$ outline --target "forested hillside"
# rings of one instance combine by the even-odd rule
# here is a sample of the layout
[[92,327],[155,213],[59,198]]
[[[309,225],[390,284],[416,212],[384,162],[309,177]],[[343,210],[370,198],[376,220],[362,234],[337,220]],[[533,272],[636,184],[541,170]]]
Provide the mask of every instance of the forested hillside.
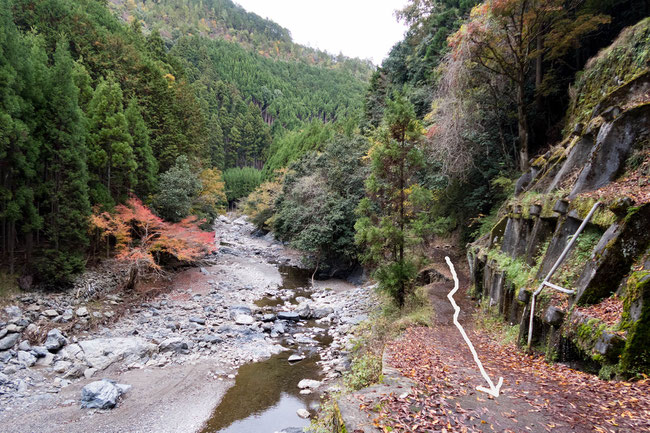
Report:
[[370,61],[345,57],[341,54],[333,54],[300,45],[292,41],[290,32],[276,23],[246,10],[230,0],[162,0],[158,1],[134,0],[112,0],[107,3],[126,23],[134,19],[141,22],[146,31],[158,30],[171,47],[179,39],[186,36],[199,36],[211,39],[219,39],[233,42],[265,57],[303,62],[308,64],[346,71],[364,80],[368,79],[374,68]]
[[[340,122],[361,112],[364,85],[358,71],[334,63],[308,62],[298,56],[267,56],[251,50],[257,47],[196,35],[164,40],[157,28],[145,29],[140,20],[121,21],[101,0],[2,1],[0,8],[2,20],[1,39],[2,96],[0,110],[2,118],[0,233],[3,270],[56,285],[67,281],[95,256],[101,239],[88,223],[92,211],[110,210],[135,194],[167,221],[179,221],[191,214],[211,221],[220,210],[259,184],[260,174],[240,167],[262,168],[273,142],[312,123]],[[266,42],[284,40],[292,50],[298,48],[283,29],[228,2],[216,3],[209,9],[223,18],[223,29],[237,29],[236,34],[265,34]],[[242,174],[225,177],[235,183],[224,186],[221,170],[240,170]],[[182,27],[192,16],[183,14],[174,24]],[[185,2],[169,2],[175,8],[188,8]]]

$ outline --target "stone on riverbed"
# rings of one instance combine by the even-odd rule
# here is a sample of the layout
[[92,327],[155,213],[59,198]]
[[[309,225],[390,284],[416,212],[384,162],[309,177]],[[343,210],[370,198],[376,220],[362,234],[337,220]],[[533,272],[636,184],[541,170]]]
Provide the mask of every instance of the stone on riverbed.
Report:
[[310,413],[306,409],[300,408],[302,409],[298,409],[296,413],[297,413],[298,416],[304,419],[306,419],[310,417]]
[[90,366],[99,370],[103,370],[115,362],[123,360],[127,363],[131,362],[135,362],[152,354],[156,351],[156,346],[138,337],[117,337],[113,338],[100,338],[78,342],[83,351],[86,361]]
[[217,335],[207,335],[203,337],[202,340],[203,341],[210,344],[215,344],[223,342],[223,338]]
[[253,310],[249,307],[239,305],[241,306],[236,306],[230,307],[230,318],[234,320],[237,316],[242,315],[251,315]]
[[86,408],[109,409],[115,407],[119,397],[130,389],[130,385],[117,384],[113,381],[104,378],[103,380],[90,383],[82,388],[81,408]]
[[196,323],[200,325],[205,325],[206,322],[205,319],[196,317],[191,317],[188,319],[190,323],[191,322]]
[[37,360],[35,356],[28,352],[28,351],[21,350],[19,351],[18,352],[18,362],[21,364],[25,365],[26,367],[30,367],[34,365],[35,364]]
[[297,354],[293,354],[288,358],[288,362],[295,362],[300,361],[304,359],[304,356]]
[[327,308],[322,308],[313,310],[312,315],[313,319],[321,319],[333,313],[335,311],[330,307],[325,307]]
[[48,332],[46,340],[44,346],[48,351],[52,352],[56,352],[66,344],[69,342],[63,335],[59,329],[55,328]]
[[174,337],[165,340],[159,344],[159,348],[160,352],[167,352],[184,353],[188,352],[189,348],[187,341],[180,337]]
[[300,315],[298,313],[294,312],[287,312],[281,311],[283,312],[278,312],[277,317],[282,320],[297,321],[301,320],[300,319]]
[[298,388],[303,389],[314,389],[318,388],[321,384],[321,382],[316,380],[306,379],[302,379],[298,384]]
[[5,337],[1,339],[0,340],[0,350],[6,350],[12,348],[20,338],[20,334],[10,334]]
[[239,325],[249,325],[254,324],[255,320],[252,316],[244,314],[240,314],[235,317],[235,323]]

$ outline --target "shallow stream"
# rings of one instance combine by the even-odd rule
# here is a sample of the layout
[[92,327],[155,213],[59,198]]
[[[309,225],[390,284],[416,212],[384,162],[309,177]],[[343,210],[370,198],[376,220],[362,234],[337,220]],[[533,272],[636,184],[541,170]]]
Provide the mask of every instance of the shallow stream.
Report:
[[[228,390],[203,429],[201,433],[273,433],[290,427],[299,428],[309,425],[309,420],[301,419],[297,414],[297,409],[306,409],[313,413],[318,408],[319,394],[313,393],[305,395],[301,394],[297,384],[303,379],[321,380],[322,372],[317,363],[320,359],[317,348],[311,345],[289,344],[283,340],[283,346],[290,346],[291,350],[275,355],[264,361],[244,365],[239,368],[233,387]],[[298,304],[297,297],[309,297],[311,292],[310,283],[310,274],[302,269],[282,265],[279,269],[283,280],[281,288],[294,291],[288,302]],[[284,299],[274,298],[263,298],[255,303],[260,307],[273,310],[284,303]],[[321,333],[317,339],[319,346],[324,347],[330,344],[331,340],[326,333]],[[313,321],[301,321],[295,328],[310,328],[319,327]],[[288,357],[296,353],[300,353],[306,358],[294,363],[289,363]]]

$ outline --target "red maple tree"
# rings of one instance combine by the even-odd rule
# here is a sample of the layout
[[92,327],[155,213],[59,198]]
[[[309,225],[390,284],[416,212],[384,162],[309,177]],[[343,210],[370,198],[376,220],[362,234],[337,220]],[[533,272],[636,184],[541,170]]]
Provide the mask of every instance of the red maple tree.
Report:
[[161,259],[170,256],[181,262],[190,263],[198,260],[216,249],[214,242],[215,232],[204,232],[199,227],[200,222],[196,217],[191,216],[177,223],[169,223],[164,221],[156,215],[136,197],[132,196],[126,203],[116,206],[113,212],[95,212],[91,217],[91,223],[93,227],[100,230],[102,238],[108,243],[110,239],[114,239],[117,260],[130,264],[129,280],[126,285],[127,290],[134,288],[139,276],[143,274],[162,273]]

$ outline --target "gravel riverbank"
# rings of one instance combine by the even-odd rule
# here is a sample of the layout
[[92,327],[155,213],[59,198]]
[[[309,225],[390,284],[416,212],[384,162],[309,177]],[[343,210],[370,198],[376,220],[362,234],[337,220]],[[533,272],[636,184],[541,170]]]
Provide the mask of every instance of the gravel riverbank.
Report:
[[[321,352],[321,363],[327,379],[337,378],[345,368],[350,328],[364,319],[374,303],[372,289],[335,281],[331,284],[336,290],[329,289],[327,282],[320,282],[314,290],[283,284],[282,266],[297,264],[298,256],[270,238],[252,236],[253,227],[242,218],[232,221],[222,216],[216,227],[221,249],[201,267],[185,270],[175,276],[167,288],[146,302],[131,305],[118,294],[109,293],[89,301],[75,292],[53,295],[34,293],[22,296],[0,314],[0,431],[15,432],[137,432],[193,432],[198,430],[229,387],[242,364],[261,360],[286,350],[295,351],[296,357],[315,349]],[[105,378],[133,386],[114,410],[80,409],[80,390],[86,383]],[[47,338],[37,344],[29,344],[48,330]],[[317,345],[327,334],[332,341],[328,346]]]

